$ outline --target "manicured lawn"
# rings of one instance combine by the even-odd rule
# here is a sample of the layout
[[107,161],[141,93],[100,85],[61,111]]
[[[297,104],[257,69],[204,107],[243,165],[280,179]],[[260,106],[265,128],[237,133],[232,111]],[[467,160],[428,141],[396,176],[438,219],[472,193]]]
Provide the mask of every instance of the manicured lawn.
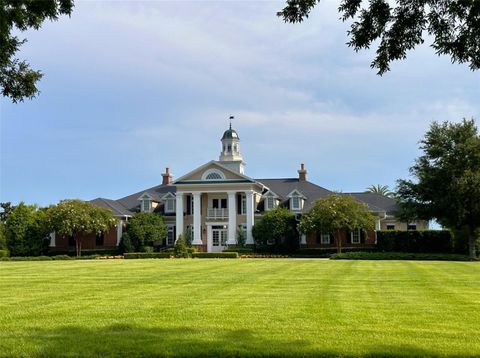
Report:
[[480,264],[468,262],[366,261],[293,260],[285,259],[220,260],[216,259],[168,260],[140,260],[16,262],[0,262],[0,356],[54,357],[59,356],[232,356],[407,356],[480,356]]

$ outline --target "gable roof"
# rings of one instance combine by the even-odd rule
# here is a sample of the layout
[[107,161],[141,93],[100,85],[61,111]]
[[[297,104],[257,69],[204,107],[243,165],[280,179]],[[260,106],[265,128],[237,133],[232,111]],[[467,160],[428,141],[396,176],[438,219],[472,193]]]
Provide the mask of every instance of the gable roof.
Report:
[[[224,171],[238,178],[238,180],[248,182],[254,182],[255,180],[245,175],[239,173],[221,164],[218,161],[212,160],[197,168],[184,175],[173,182],[175,184],[187,184],[191,182],[190,178],[196,174],[203,171],[210,166],[215,166]],[[232,181],[232,179],[221,179],[223,180],[201,181],[206,183],[211,182],[215,182]],[[197,181],[199,180],[194,180]]]
[[158,185],[151,188],[137,192],[128,196],[115,200],[125,207],[132,211],[134,211],[140,204],[138,198],[145,193],[147,193],[153,198],[151,199],[157,202],[160,202],[165,194],[169,192],[174,193],[176,192],[176,186],[172,185]]
[[103,198],[97,198],[92,200],[89,202],[95,205],[106,208],[112,211],[113,215],[116,216],[131,216],[134,214],[124,206],[117,201],[109,199]]

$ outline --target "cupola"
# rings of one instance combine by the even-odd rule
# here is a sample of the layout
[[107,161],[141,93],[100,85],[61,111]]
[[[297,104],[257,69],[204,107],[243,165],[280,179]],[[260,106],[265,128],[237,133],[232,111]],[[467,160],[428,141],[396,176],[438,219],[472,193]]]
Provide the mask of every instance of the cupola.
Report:
[[219,159],[220,164],[224,166],[241,174],[244,174],[244,168],[245,164],[242,156],[240,150],[240,139],[237,132],[232,128],[232,121],[234,117],[230,115],[230,122],[229,127],[223,134],[221,140],[222,146],[222,150]]

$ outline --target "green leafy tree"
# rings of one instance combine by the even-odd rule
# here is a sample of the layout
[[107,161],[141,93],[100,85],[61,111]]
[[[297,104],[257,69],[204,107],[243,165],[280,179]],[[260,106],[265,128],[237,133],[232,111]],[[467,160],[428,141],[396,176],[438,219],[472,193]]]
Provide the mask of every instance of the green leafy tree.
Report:
[[[378,74],[382,75],[390,69],[390,63],[395,60],[405,59],[408,51],[423,43],[427,35],[433,40],[432,46],[438,55],[450,55],[452,62],[468,63],[471,70],[478,70],[480,66],[480,2],[476,0],[431,0],[413,1],[397,0],[393,1],[385,0],[341,0],[339,7],[342,21],[353,20],[348,34],[350,38],[348,45],[356,51],[369,48],[373,45],[378,43],[375,58],[370,66],[378,70]],[[276,14],[286,22],[295,23],[304,21],[320,0],[287,0],[284,8]]]
[[58,234],[62,236],[72,236],[76,244],[76,255],[81,257],[82,241],[83,235],[92,233],[105,232],[115,225],[116,220],[113,215],[109,210],[81,200],[64,200],[48,209],[48,217],[50,229]]
[[7,245],[5,233],[5,227],[4,223],[0,221],[0,250],[5,250],[7,249]]
[[14,103],[25,100],[23,98],[34,98],[39,92],[36,86],[37,82],[41,79],[42,75],[41,71],[32,70],[27,62],[16,58],[16,54],[20,48],[27,40],[19,38],[11,33],[16,33],[25,31],[31,28],[38,30],[45,20],[56,21],[60,15],[70,15],[73,8],[73,0],[0,0],[0,88],[4,97],[9,97]]
[[127,232],[132,243],[136,251],[140,252],[145,251],[145,247],[148,246],[153,247],[154,242],[162,242],[166,239],[167,233],[167,228],[162,217],[155,213],[141,212],[139,213],[135,213],[128,223],[127,228]]
[[378,184],[376,185],[372,185],[367,188],[367,192],[375,193],[392,198],[395,196],[395,193],[391,191],[387,185],[382,185]]
[[464,236],[468,243],[469,258],[476,259],[476,253],[475,243],[480,231],[480,137],[474,120],[464,120],[459,123],[433,123],[421,142],[420,149],[424,152],[410,169],[411,174],[415,180],[398,180],[398,193],[404,216],[413,217],[428,220],[434,218],[443,226],[452,230],[455,234],[457,239],[459,235]]
[[45,210],[40,209],[34,205],[25,205],[22,201],[13,211],[9,216],[7,220],[5,233],[8,250],[12,256],[37,256],[45,253],[48,248],[49,240],[49,230],[47,216]]
[[265,213],[260,221],[253,226],[252,230],[252,234],[254,238],[257,249],[261,251],[263,250],[279,252],[290,252],[297,248],[299,244],[299,237],[297,229],[297,222],[293,213],[286,208],[278,207]]
[[0,212],[0,222],[4,223],[5,225],[8,218],[11,214],[15,208],[15,206],[13,206],[12,207],[11,202],[2,202],[4,203],[0,203],[0,208],[2,209]]
[[375,217],[369,211],[366,204],[356,201],[352,196],[335,194],[323,199],[318,199],[310,210],[302,216],[299,226],[299,231],[303,233],[330,233],[335,234],[338,252],[341,253],[342,248],[341,244],[340,235],[342,231],[365,230],[373,230],[375,226]]

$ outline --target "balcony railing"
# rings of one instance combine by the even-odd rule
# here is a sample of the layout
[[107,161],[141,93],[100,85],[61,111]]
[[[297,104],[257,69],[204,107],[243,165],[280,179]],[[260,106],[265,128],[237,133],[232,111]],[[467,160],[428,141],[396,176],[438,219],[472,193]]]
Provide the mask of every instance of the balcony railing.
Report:
[[228,209],[224,208],[208,208],[207,213],[207,218],[212,219],[223,219],[228,218]]

